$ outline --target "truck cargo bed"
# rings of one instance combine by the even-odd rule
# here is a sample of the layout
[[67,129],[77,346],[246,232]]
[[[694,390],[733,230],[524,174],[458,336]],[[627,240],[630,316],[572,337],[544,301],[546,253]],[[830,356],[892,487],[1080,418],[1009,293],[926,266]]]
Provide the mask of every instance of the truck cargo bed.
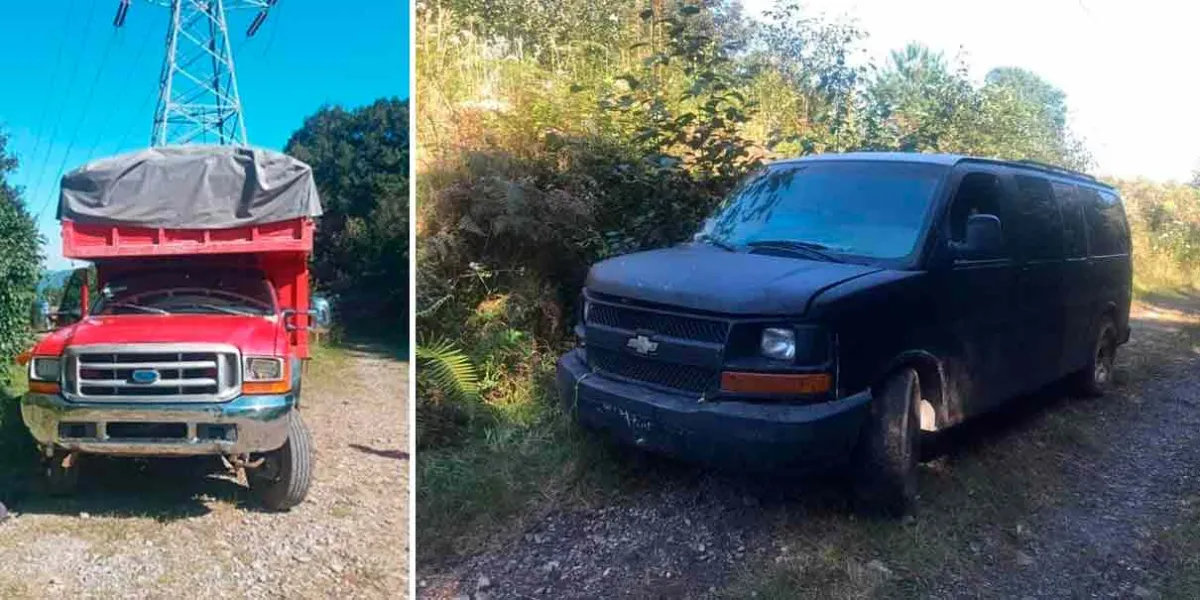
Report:
[[64,219],[62,223],[63,255],[68,258],[87,259],[122,257],[281,252],[312,252],[314,220],[307,218],[296,218],[279,222],[224,229],[173,229],[118,225],[79,223]]

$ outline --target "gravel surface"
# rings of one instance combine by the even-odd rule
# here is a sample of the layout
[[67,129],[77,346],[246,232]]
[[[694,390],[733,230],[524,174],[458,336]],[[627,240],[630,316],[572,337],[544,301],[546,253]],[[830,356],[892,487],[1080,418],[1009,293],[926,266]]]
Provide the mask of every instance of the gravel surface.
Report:
[[[1102,418],[1089,436],[1099,441],[1099,449],[1063,459],[1065,474],[1049,493],[1052,500],[1022,519],[1014,534],[998,538],[993,524],[980,524],[980,534],[955,553],[955,568],[922,569],[920,589],[884,586],[894,575],[886,554],[870,560],[874,548],[861,538],[874,535],[870,526],[857,527],[836,485],[774,481],[715,474],[646,457],[658,482],[596,506],[550,508],[523,521],[524,529],[495,535],[490,546],[477,554],[430,566],[417,576],[420,598],[696,598],[727,594],[729,584],[755,580],[754,572],[766,572],[772,564],[801,565],[791,590],[821,590],[816,594],[854,597],[884,593],[891,596],[1020,598],[1157,597],[1166,562],[1155,539],[1176,525],[1189,501],[1197,500],[1200,454],[1200,351],[1182,331],[1200,327],[1200,302],[1169,311],[1140,307],[1136,314],[1134,339],[1119,355],[1120,376],[1128,381],[1110,397],[1095,401],[1121,403],[1120,410],[1094,406]],[[1032,418],[988,444],[1017,446],[1028,429],[1045,428],[1044,419]],[[902,527],[929,535],[937,534],[918,517]],[[830,574],[821,564],[837,563],[834,584],[820,580]]]
[[264,513],[250,506],[244,484],[216,471],[206,477],[191,461],[98,460],[88,463],[76,498],[49,500],[34,482],[9,505],[10,517],[0,521],[0,598],[76,597],[81,598],[403,598],[408,588],[409,521],[408,502],[407,365],[371,348],[322,354],[305,378],[302,415],[312,432],[316,451],[314,481],[306,502],[284,514]]

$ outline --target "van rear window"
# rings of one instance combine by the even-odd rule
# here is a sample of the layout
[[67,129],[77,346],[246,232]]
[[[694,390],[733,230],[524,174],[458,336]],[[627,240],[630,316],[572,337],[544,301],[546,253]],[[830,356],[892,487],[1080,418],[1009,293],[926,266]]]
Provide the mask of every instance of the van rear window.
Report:
[[1085,219],[1088,231],[1090,254],[1094,256],[1102,256],[1127,254],[1129,250],[1129,240],[1125,222],[1124,212],[1116,195],[1109,192],[1100,192],[1094,189],[1085,187],[1080,189],[1083,199]]

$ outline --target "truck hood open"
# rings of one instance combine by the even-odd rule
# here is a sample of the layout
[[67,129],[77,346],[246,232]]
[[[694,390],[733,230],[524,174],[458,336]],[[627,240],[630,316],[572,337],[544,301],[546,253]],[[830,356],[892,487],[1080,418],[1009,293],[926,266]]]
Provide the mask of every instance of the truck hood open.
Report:
[[170,315],[138,315],[92,316],[74,325],[57,330],[43,338],[34,349],[34,355],[58,355],[68,346],[100,344],[167,343],[223,343],[235,346],[245,355],[275,355],[285,347],[280,328],[275,318],[247,316],[174,314]]
[[632,254],[610,259],[594,265],[589,273],[586,285],[590,291],[665,305],[729,314],[799,316],[805,313],[812,298],[824,290],[843,282],[882,270],[878,267],[728,251],[710,245],[691,244],[676,247]]

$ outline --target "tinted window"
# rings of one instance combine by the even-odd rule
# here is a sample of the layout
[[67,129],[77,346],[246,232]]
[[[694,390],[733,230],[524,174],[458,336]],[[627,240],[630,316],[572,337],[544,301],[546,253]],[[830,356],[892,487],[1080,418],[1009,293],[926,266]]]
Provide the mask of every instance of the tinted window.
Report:
[[1116,195],[1108,191],[1100,192],[1091,188],[1080,188],[1090,243],[1091,255],[1096,256],[1123,254],[1128,253],[1128,238],[1123,211]]
[[1004,194],[1000,179],[995,175],[988,173],[968,173],[958,186],[949,213],[949,237],[951,241],[962,243],[966,241],[966,224],[970,216],[977,214],[989,214],[1000,217]]
[[1084,227],[1082,208],[1080,200],[1080,191],[1076,186],[1057,182],[1053,182],[1052,187],[1054,195],[1060,207],[1063,221],[1064,255],[1067,258],[1079,258],[1087,255],[1086,235]]
[[820,244],[832,252],[876,258],[898,258],[908,255],[915,246],[934,192],[947,170],[944,166],[900,162],[831,161],[774,165],[749,177],[732,193],[713,218],[703,233],[732,247],[767,241],[790,241]]
[[175,313],[267,315],[274,311],[274,300],[270,288],[261,273],[217,270],[185,270],[172,271],[150,271],[131,274],[115,278],[105,286],[96,310],[98,314],[152,314]]
[[1061,215],[1054,199],[1049,181],[1039,177],[1024,175],[1016,175],[1017,193],[1013,214],[1015,222],[1007,231],[1014,241],[1019,254],[1028,260],[1040,260],[1061,258],[1063,254],[1063,245]]

